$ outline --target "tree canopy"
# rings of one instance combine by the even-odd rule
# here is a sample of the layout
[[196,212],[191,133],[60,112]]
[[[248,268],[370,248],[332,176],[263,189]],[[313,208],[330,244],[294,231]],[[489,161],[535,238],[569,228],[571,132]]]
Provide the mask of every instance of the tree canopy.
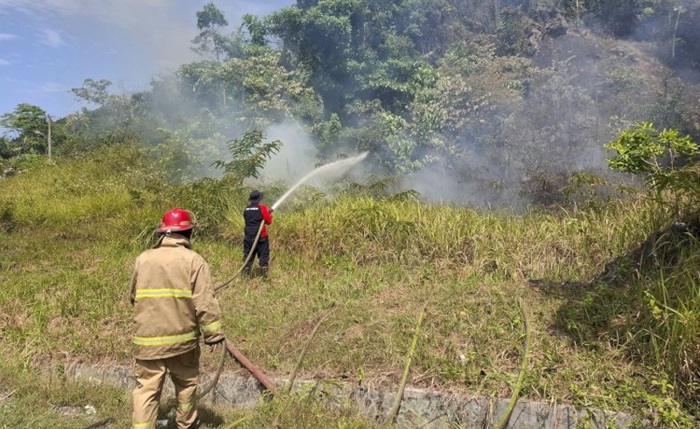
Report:
[[4,148],[5,157],[16,155],[32,153],[41,154],[46,153],[48,149],[49,127],[49,118],[46,112],[39,107],[31,104],[24,103],[17,106],[13,112],[7,113],[0,117],[0,125],[7,129],[8,131],[5,137]]
[[[370,151],[369,161],[379,174],[402,176],[424,170],[468,187],[472,191],[504,196],[528,189],[560,188],[556,181],[584,170],[602,172],[606,144],[641,120],[700,139],[700,110],[691,95],[700,79],[686,71],[700,64],[696,20],[700,13],[700,0],[561,0],[390,0],[301,0],[266,16],[244,15],[239,23],[230,23],[222,10],[211,2],[195,13],[192,25],[199,31],[191,46],[202,58],[181,65],[175,73],[154,77],[150,89],[139,93],[114,93],[110,81],[89,78],[71,92],[87,106],[61,121],[71,138],[63,153],[75,153],[122,140],[140,141],[180,181],[215,173],[214,162],[229,163],[233,155],[225,142],[245,140],[248,133],[285,123],[298,124],[314,143],[319,162],[360,151]],[[11,133],[5,136],[3,153],[42,152],[46,124],[41,112],[23,105],[2,119]],[[19,124],[26,113],[28,123]]]

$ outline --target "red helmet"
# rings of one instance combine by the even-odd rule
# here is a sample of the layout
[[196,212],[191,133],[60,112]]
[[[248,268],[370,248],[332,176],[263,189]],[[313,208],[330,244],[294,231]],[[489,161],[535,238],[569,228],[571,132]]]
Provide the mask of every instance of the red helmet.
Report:
[[185,231],[193,228],[192,216],[189,211],[178,208],[174,208],[163,215],[161,223],[157,230],[158,233],[167,233],[172,232]]

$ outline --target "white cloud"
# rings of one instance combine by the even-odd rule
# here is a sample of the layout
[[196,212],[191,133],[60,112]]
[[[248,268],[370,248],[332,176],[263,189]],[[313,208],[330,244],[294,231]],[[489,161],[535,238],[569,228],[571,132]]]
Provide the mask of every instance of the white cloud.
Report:
[[41,29],[39,35],[39,40],[42,44],[53,48],[57,48],[62,46],[67,45],[62,35],[59,31],[51,29]]
[[0,66],[3,66],[11,64],[9,61],[2,59],[0,59]]
[[[41,41],[47,46],[58,47],[66,44],[68,35],[72,43],[75,38],[86,39],[85,33],[92,32],[98,40],[102,34],[96,33],[102,29],[122,32],[133,41],[137,38],[142,42],[140,49],[150,52],[149,61],[158,69],[175,67],[195,57],[189,49],[191,40],[196,34],[196,20],[193,12],[190,16],[185,17],[181,10],[191,7],[186,0],[130,0],[108,1],[82,0],[0,0],[0,14],[4,11],[24,14],[36,21],[42,23],[52,22],[51,26],[52,30],[43,30]],[[61,23],[66,26],[60,31],[56,29]]]
[[[0,33],[0,41],[4,41],[11,40],[17,38],[17,35],[13,34],[4,33]],[[3,0],[0,0],[1,1]]]
[[108,1],[80,0],[0,0],[0,11],[7,10],[25,10],[40,15],[49,14],[78,15],[86,15],[104,22],[118,24],[128,27],[137,23],[150,22],[157,23],[172,7],[172,2],[165,0],[130,0]]
[[36,18],[46,18],[57,14],[65,16],[87,16],[91,19],[101,21],[105,23],[116,24],[129,27],[140,22],[149,22],[156,23],[164,16],[166,11],[171,8],[170,2],[163,0],[130,0],[108,1],[80,0],[0,0],[0,11],[13,11],[31,14]]
[[142,42],[137,51],[146,52],[147,60],[134,65],[134,67],[156,69],[173,68],[194,57],[189,48],[196,29],[194,14],[186,19],[177,15],[180,7],[184,6],[184,0],[130,0],[108,1],[82,0],[0,0],[0,13],[6,11],[12,14],[20,14],[35,22],[39,28],[50,28],[50,30],[41,30],[40,43],[55,48],[78,42],[88,44],[91,40],[103,41],[102,34],[124,33],[124,41],[138,39]]
[[[111,0],[0,0],[0,12],[19,13],[47,28],[60,29],[59,34],[45,34],[44,44],[54,47],[64,45],[68,39],[72,45],[76,39],[86,39],[85,32],[91,32],[99,39],[98,31],[110,29],[122,32],[133,40],[139,39],[140,49],[149,52],[148,61],[158,69],[177,67],[184,62],[193,60],[196,56],[190,49],[192,39],[197,35],[195,11],[203,6],[206,0]],[[270,0],[266,1],[244,0],[236,0],[227,2],[220,2],[230,24],[228,31],[234,31],[239,25],[240,18],[244,13],[265,14],[282,6],[293,4],[294,0]],[[61,30],[59,25],[66,25]]]

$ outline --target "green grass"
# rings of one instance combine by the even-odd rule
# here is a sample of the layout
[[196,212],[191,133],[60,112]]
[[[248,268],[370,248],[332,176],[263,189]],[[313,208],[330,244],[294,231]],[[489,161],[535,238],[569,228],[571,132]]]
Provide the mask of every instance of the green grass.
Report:
[[[523,330],[518,298],[529,308],[532,356],[520,393],[528,399],[629,411],[665,427],[693,427],[696,410],[691,394],[697,384],[699,291],[697,241],[689,237],[660,242],[659,266],[636,268],[633,251],[672,220],[671,215],[648,201],[611,202],[594,208],[557,212],[533,211],[523,214],[482,213],[469,208],[423,204],[409,198],[371,198],[348,196],[321,202],[318,193],[304,189],[276,212],[271,232],[273,262],[269,280],[237,280],[218,293],[228,336],[240,350],[270,376],[289,376],[315,323],[328,312],[306,355],[298,378],[341,378],[376,387],[396,389],[422,304],[429,301],[408,384],[509,398],[522,358]],[[247,191],[218,180],[182,187],[168,186],[144,167],[136,149],[116,148],[89,159],[45,165],[3,181],[0,190],[0,338],[6,350],[0,392],[14,392],[0,408],[0,427],[11,427],[22,419],[36,419],[35,428],[55,418],[54,404],[85,405],[87,400],[122,423],[130,419],[129,393],[53,380],[40,368],[55,367],[77,360],[130,365],[131,308],[126,296],[133,259],[154,241],[153,231],[162,212],[176,205],[193,210],[200,224],[193,246],[210,262],[217,285],[228,279],[241,267],[241,213]],[[251,411],[210,409],[208,427],[221,427],[245,416],[240,427],[268,427],[275,421],[286,427],[374,427],[347,408],[329,409],[307,396],[289,396]],[[73,427],[90,421],[86,416],[59,418],[57,427]],[[600,276],[613,261],[617,275],[614,280]],[[283,189],[272,188],[265,200],[270,206]],[[204,357],[204,371],[213,370],[217,358]],[[61,400],[63,390],[73,392]]]

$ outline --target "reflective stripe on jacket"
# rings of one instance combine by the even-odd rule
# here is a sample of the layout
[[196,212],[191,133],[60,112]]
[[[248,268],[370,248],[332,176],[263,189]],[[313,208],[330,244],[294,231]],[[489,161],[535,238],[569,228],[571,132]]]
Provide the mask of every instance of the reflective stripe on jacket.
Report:
[[211,344],[223,339],[220,308],[213,292],[211,277],[208,265],[200,255],[190,249],[189,239],[179,234],[176,233],[164,236],[155,248],[147,250],[137,257],[132,277],[130,297],[134,308],[133,318],[134,326],[133,346],[135,358],[144,360],[161,359],[178,355],[198,347],[198,337],[202,335],[205,342]]

